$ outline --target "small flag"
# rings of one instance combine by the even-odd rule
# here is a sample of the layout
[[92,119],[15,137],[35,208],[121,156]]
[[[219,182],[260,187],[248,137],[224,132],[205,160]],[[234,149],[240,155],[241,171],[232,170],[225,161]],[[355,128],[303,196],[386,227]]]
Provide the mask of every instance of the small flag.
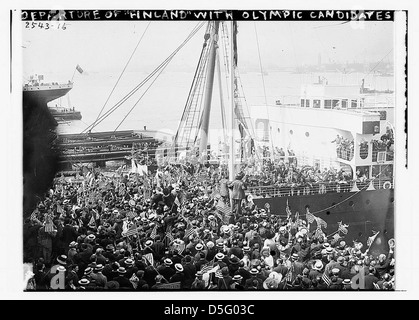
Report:
[[327,284],[325,285],[330,286],[331,282],[331,280],[327,274],[325,273],[323,273],[322,278],[322,280]]
[[320,227],[327,228],[327,224],[324,220],[319,217],[315,217],[316,222],[319,227],[319,225],[322,226]]
[[[214,263],[210,262],[202,266],[201,267],[201,272],[204,273],[210,272],[214,269],[213,264]],[[215,270],[213,271],[211,272],[213,272],[217,271]],[[219,265],[216,266],[219,267]]]
[[224,202],[220,201],[219,201],[216,206],[216,209],[221,212],[221,213],[226,215],[230,214],[231,211],[229,207]]
[[152,253],[148,253],[144,255],[144,258],[151,264],[149,265],[154,265],[154,258]]
[[138,285],[139,279],[134,272],[129,280],[133,286],[134,289],[136,289]]
[[127,230],[124,235],[127,237],[137,234],[138,234],[138,230],[135,224],[132,224]]
[[92,215],[90,220],[88,224],[89,227],[91,228],[95,228],[96,226],[95,218],[94,215]]
[[349,226],[347,225],[342,223],[342,221],[340,222],[338,222],[338,231],[341,232],[346,235],[348,232],[347,227]]
[[156,224],[153,229],[150,235],[150,238],[154,240],[157,234],[157,224]]
[[337,233],[333,235],[333,240],[336,241],[337,241],[341,238],[339,234]]
[[192,235],[197,233],[197,230],[194,228],[190,228],[186,230],[185,233],[185,237],[190,237]]
[[367,246],[370,247],[371,247],[371,246],[375,240],[376,237],[378,236],[379,232],[373,231],[372,230],[373,234],[373,235],[368,238],[367,242]]
[[83,73],[83,69],[77,64],[76,69],[81,75]]
[[181,204],[177,196],[176,197],[174,202],[178,208],[182,205]]
[[64,214],[65,213],[62,207],[58,204],[57,205],[57,213],[62,214]]
[[380,286],[376,283],[373,283],[375,291],[376,290],[381,290]]
[[36,208],[32,213],[30,217],[30,220],[35,220],[37,219],[37,215],[39,211],[38,212],[38,208]]
[[52,219],[52,216],[48,214],[46,214],[45,217],[45,232],[52,232],[54,231],[54,227]]
[[223,277],[222,273],[220,269],[219,268],[216,272],[215,270],[215,277],[219,278],[223,278]]
[[132,219],[136,217],[137,215],[137,213],[132,211],[128,211],[130,212],[127,212],[126,216],[130,219]]
[[308,208],[306,210],[306,214],[307,222],[310,224],[314,222],[315,218],[315,216],[310,212]]

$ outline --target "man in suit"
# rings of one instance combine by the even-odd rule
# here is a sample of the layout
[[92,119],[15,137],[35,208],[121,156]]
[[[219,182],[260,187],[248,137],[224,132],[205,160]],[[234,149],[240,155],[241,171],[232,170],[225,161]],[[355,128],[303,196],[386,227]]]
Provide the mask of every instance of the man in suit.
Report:
[[246,187],[243,181],[242,182],[243,175],[241,174],[237,174],[234,181],[230,182],[228,185],[231,191],[231,195],[232,211],[234,214],[235,218],[236,218],[240,217],[242,212],[241,209],[241,205],[242,199],[246,198],[245,197],[245,193]]

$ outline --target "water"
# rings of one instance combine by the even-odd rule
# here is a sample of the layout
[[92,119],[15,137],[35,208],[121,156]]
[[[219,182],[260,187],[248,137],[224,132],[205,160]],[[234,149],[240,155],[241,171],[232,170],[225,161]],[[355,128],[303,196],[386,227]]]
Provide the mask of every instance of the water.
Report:
[[[164,72],[145,94],[147,84],[123,104],[107,118],[95,127],[93,131],[99,131],[122,130],[142,130],[145,126],[150,130],[160,130],[175,133],[178,127],[185,105],[192,81],[194,70],[188,70],[188,72]],[[298,102],[302,84],[317,82],[318,74],[300,74],[288,72],[270,72],[262,77],[261,73],[251,72],[245,73],[239,69],[241,82],[240,91],[244,108],[256,105],[275,104],[276,99],[282,102]],[[70,105],[82,113],[82,120],[59,125],[58,133],[79,133],[96,120],[99,114],[119,76],[119,73],[99,72],[86,75],[75,74],[73,89],[69,92],[70,102],[66,96],[50,104],[60,103],[65,106]],[[124,74],[105,107],[103,114],[107,111],[141,82],[149,74],[144,72],[128,72]],[[337,73],[322,73],[328,80],[329,84],[361,84],[361,80],[365,75],[358,73],[345,74]],[[364,82],[367,87],[379,90],[394,89],[393,78],[369,75]],[[221,128],[221,119],[218,83],[215,82],[210,127],[215,128]],[[224,106],[228,107],[226,84],[230,81],[222,75],[223,95],[226,101]],[[144,95],[135,107],[133,107],[136,102],[144,93]],[[48,79],[54,80],[54,75],[49,75]],[[125,120],[120,124],[126,115]]]

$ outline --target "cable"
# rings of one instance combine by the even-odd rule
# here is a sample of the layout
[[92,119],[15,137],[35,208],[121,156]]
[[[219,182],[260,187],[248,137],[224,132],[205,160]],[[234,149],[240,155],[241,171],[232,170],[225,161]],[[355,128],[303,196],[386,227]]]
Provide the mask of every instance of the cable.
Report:
[[151,23],[151,21],[150,21],[144,31],[132,53],[121,73],[118,78],[113,88],[104,104],[97,117],[93,124],[93,126],[94,126],[96,122],[97,122],[103,111],[111,96],[119,82],[127,67],[135,53],[145,34]]
[[204,23],[199,23],[192,31],[180,46],[167,58],[149,75],[135,87],[109,110],[104,114],[100,117],[96,123],[91,125],[82,131],[82,133],[89,131],[95,126],[101,122],[111,114],[118,108],[136,92],[148,81],[166,64],[168,60],[169,60],[194,36]]

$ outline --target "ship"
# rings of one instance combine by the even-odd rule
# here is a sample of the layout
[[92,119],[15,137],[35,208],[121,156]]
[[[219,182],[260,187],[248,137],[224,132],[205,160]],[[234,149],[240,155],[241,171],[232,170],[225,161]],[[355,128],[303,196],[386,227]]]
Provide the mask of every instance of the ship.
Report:
[[[184,110],[169,156],[173,161],[198,161],[205,165],[209,165],[215,150],[208,141],[210,111],[214,79],[219,71],[219,60],[217,50],[224,38],[229,38],[231,51],[230,92],[231,102],[228,108],[222,108],[222,112],[230,114],[234,122],[227,125],[227,130],[236,134],[224,134],[225,152],[214,156],[220,165],[228,165],[229,180],[233,180],[237,172],[252,158],[266,161],[292,163],[322,171],[331,167],[346,178],[327,182],[311,182],[304,185],[279,185],[247,180],[247,194],[258,207],[267,209],[271,214],[286,215],[287,209],[304,217],[308,212],[326,221],[327,227],[323,230],[326,235],[334,234],[341,224],[349,226],[344,239],[350,243],[357,241],[364,243],[373,234],[377,235],[376,243],[384,245],[394,237],[394,145],[388,146],[388,140],[394,138],[394,108],[390,104],[393,92],[389,90],[383,92],[365,88],[364,83],[351,85],[328,84],[327,79],[320,77],[317,83],[302,86],[300,100],[292,104],[284,104],[279,100],[272,106],[252,106],[249,115],[245,116],[238,89],[237,54],[236,22],[232,22],[231,33],[226,36],[219,33],[219,22],[213,21],[207,30],[202,51]],[[273,151],[281,147],[290,154],[275,159]],[[173,150],[180,147],[187,149],[186,153],[178,154]],[[266,150],[271,149],[270,155],[257,154],[257,150]],[[347,141],[349,145],[338,145],[337,140]],[[251,128],[256,128],[253,134]]]
[[249,187],[248,192],[252,194],[253,200],[259,207],[269,207],[276,212],[283,212],[287,206],[294,212],[305,213],[309,211],[327,222],[326,234],[331,234],[338,229],[339,223],[350,225],[346,238],[365,242],[372,233],[379,232],[380,242],[384,244],[394,237],[394,145],[388,141],[394,141],[394,106],[390,103],[392,96],[390,91],[380,92],[364,91],[364,82],[359,85],[342,85],[330,84],[322,78],[316,83],[304,85],[301,91],[300,102],[295,104],[283,104],[278,101],[274,106],[252,106],[250,118],[257,129],[257,138],[264,146],[283,147],[286,156],[276,156],[278,161],[295,163],[299,166],[321,171],[333,167],[337,175],[340,171],[344,178],[337,177],[326,183],[314,180],[291,186],[265,186]]

